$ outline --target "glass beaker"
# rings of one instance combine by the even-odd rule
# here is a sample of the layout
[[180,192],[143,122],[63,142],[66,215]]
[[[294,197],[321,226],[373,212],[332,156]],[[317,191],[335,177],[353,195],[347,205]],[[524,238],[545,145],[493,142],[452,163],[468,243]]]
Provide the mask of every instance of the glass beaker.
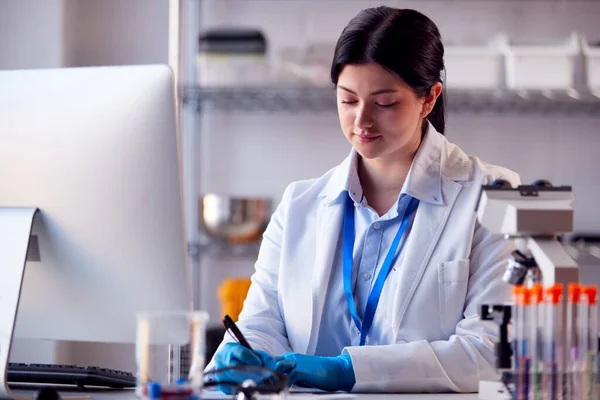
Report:
[[203,371],[205,364],[205,347],[206,325],[208,321],[208,313],[201,311],[153,311],[138,313],[137,318],[136,359],[136,395],[141,398],[154,400],[162,398],[183,399],[188,400],[196,398],[202,388],[203,376]]

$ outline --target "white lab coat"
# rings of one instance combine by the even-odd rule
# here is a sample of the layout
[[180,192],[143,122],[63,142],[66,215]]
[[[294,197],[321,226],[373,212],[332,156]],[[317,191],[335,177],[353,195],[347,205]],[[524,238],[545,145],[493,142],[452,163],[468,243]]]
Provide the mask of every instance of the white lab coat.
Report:
[[[426,166],[423,171],[411,171],[412,186],[421,199],[411,232],[406,243],[404,260],[397,270],[400,275],[400,289],[395,293],[389,328],[393,333],[396,344],[345,348],[352,359],[356,380],[353,391],[389,392],[476,391],[480,379],[495,379],[493,346],[499,330],[494,323],[481,321],[477,314],[481,303],[503,303],[510,300],[510,286],[500,280],[514,244],[487,231],[476,222],[475,211],[482,185],[501,177],[516,185],[520,182],[518,175],[506,169],[488,164],[466,154],[440,134],[430,124],[423,143],[436,149],[417,165]],[[346,180],[348,158],[342,164],[316,179],[292,183],[287,189],[265,232],[249,291],[239,322],[240,328],[253,346],[275,356],[290,351],[314,355],[319,336],[328,334],[319,330],[329,278],[340,234],[345,202],[335,201],[339,193],[339,182]]]

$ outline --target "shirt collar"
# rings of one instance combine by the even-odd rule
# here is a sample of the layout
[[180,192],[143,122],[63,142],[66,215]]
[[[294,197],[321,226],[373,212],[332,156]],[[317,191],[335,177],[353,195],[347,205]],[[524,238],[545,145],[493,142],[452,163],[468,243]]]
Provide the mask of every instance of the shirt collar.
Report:
[[[435,204],[443,204],[441,193],[441,159],[443,140],[432,124],[427,121],[427,129],[412,164],[399,196],[404,194],[409,195],[420,201]],[[342,195],[347,192],[354,202],[359,203],[363,200],[362,187],[359,180],[357,168],[358,154],[353,147],[349,155],[334,171],[322,193],[329,204],[343,199]]]
[[442,135],[436,131],[431,123],[427,120],[427,128],[421,144],[418,149],[402,189],[401,193],[404,192],[423,202],[441,205],[443,201],[441,193],[441,163],[443,139]]

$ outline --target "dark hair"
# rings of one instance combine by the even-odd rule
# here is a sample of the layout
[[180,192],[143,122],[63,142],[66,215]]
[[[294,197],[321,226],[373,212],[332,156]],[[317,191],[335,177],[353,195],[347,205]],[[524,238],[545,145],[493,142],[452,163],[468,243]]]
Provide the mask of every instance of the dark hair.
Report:
[[[332,83],[337,84],[341,72],[344,66],[350,64],[364,64],[374,62],[395,73],[414,90],[418,97],[422,97],[428,94],[435,83],[442,82],[441,75],[444,70],[444,49],[438,28],[428,17],[414,10],[408,9],[398,9],[385,6],[364,9],[350,21],[341,34],[335,49],[331,71]],[[427,118],[440,133],[445,134],[445,118],[444,97],[442,92]]]

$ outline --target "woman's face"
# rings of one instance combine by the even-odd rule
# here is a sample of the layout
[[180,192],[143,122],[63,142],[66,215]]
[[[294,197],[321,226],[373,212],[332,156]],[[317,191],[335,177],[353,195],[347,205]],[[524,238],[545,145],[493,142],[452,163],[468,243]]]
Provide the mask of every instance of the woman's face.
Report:
[[420,99],[412,89],[399,77],[376,63],[356,65],[346,65],[339,76],[337,88],[338,113],[342,129],[346,138],[361,156],[367,159],[404,157],[414,154],[420,145],[422,120],[434,105],[427,104],[429,96]]

